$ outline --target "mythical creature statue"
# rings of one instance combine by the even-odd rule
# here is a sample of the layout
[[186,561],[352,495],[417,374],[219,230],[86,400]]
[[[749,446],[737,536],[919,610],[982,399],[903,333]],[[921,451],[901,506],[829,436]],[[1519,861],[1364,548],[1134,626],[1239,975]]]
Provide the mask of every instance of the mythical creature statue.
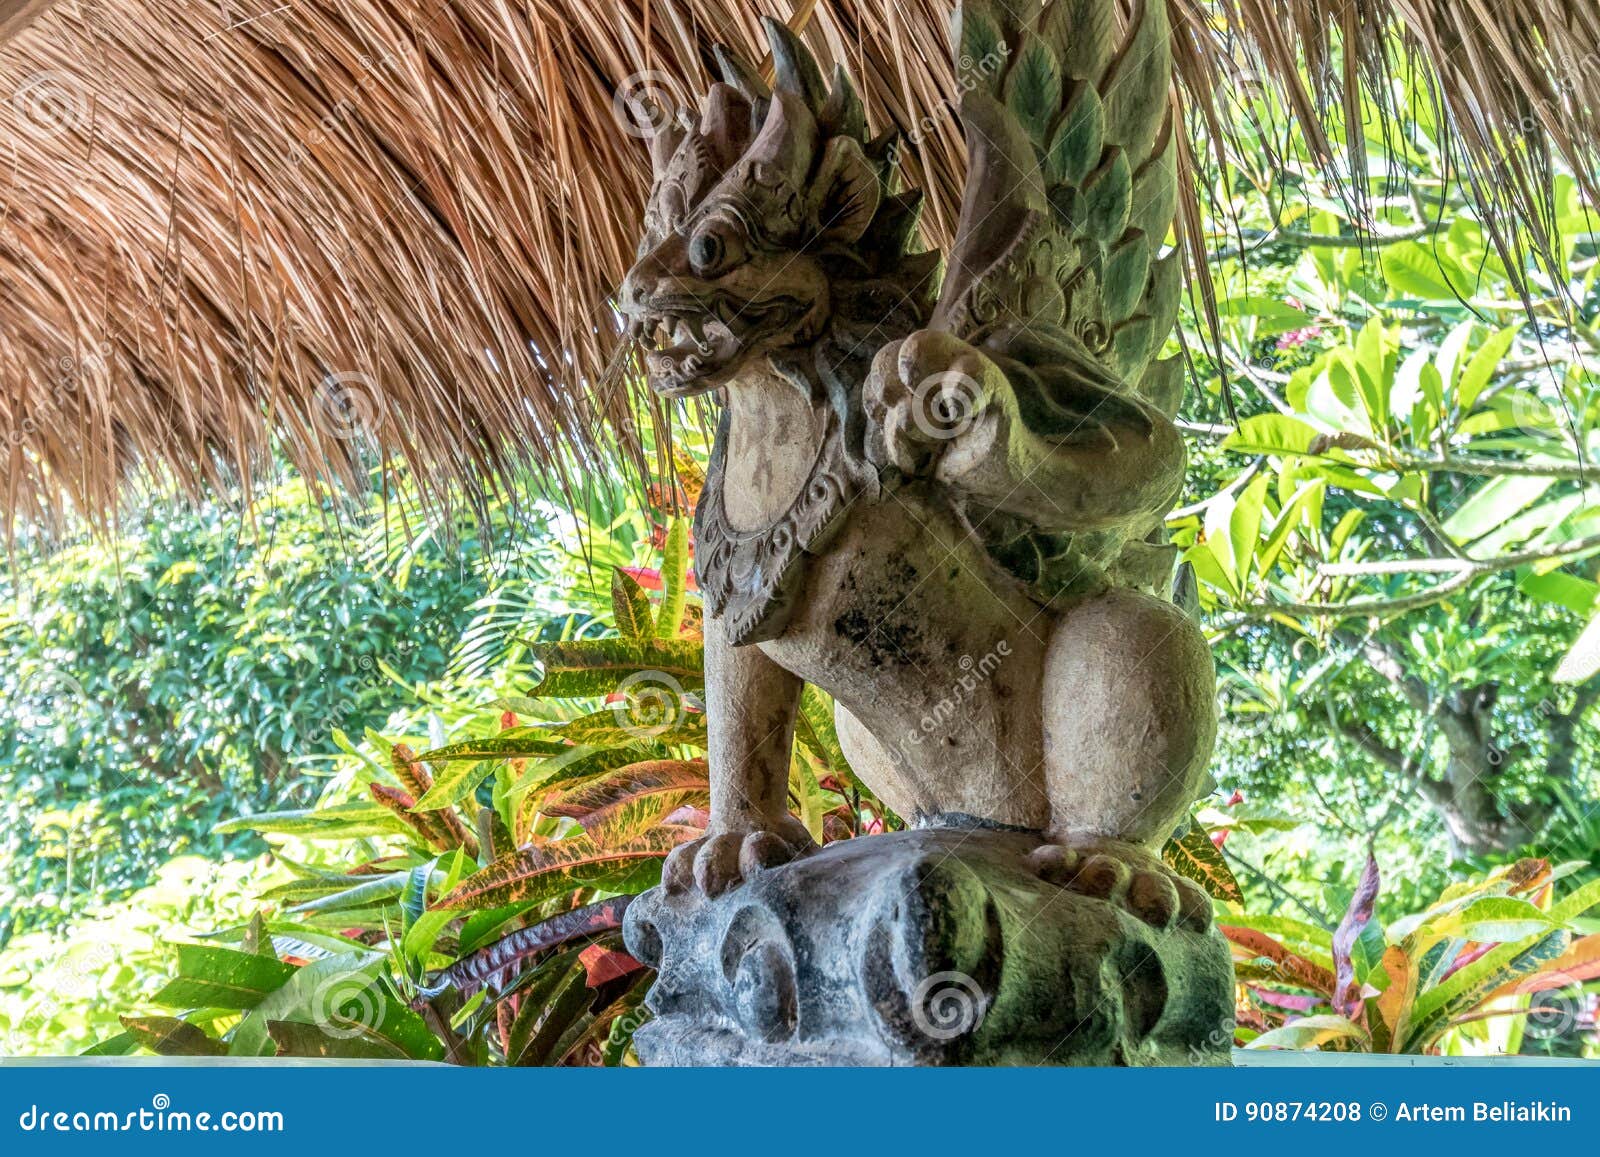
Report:
[[1210,903],[1197,886],[1168,872],[1155,853],[1201,793],[1215,728],[1213,663],[1198,627],[1172,600],[1174,556],[1161,527],[1181,485],[1186,451],[1172,420],[1182,385],[1179,358],[1158,358],[1180,306],[1179,256],[1161,252],[1176,209],[1169,31],[1163,3],[1139,1],[1124,29],[1108,0],[966,2],[953,20],[969,171],[948,270],[934,253],[914,252],[919,194],[895,191],[893,137],[868,138],[863,107],[842,69],[826,84],[813,58],[784,25],[768,21],[774,84],[731,50],[716,50],[722,75],[701,105],[655,135],[647,233],[619,298],[655,390],[672,399],[716,391],[723,405],[711,469],[697,512],[697,576],[706,601],[706,685],[712,801],[708,835],[676,850],[664,869],[665,892],[717,894],[812,847],[804,827],[785,809],[792,731],[803,682],[834,697],[841,743],[858,776],[912,825],[989,827],[1037,834],[1031,861],[1040,876],[1118,906],[1154,928],[1207,927]]

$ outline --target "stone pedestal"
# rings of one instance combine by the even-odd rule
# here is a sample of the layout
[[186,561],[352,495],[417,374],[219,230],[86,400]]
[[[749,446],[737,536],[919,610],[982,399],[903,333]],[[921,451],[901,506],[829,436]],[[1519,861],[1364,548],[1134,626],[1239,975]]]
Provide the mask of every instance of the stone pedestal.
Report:
[[835,843],[808,857],[768,871],[714,899],[695,891],[668,896],[659,888],[640,897],[628,910],[625,931],[630,952],[659,969],[647,1003],[655,1015],[635,1036],[638,1055],[648,1065],[1227,1065],[1233,1039],[1233,976],[1228,945],[1210,922],[1159,931],[1126,910],[1115,898],[1096,898],[1041,879],[1032,866],[1039,837],[1011,831],[924,829]]

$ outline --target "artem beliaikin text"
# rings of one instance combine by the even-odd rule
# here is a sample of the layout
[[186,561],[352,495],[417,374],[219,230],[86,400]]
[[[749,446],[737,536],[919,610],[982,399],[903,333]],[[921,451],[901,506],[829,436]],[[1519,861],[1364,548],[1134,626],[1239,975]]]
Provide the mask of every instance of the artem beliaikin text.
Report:
[[1506,1101],[1498,1103],[1474,1102],[1470,1105],[1440,1105],[1425,1103],[1398,1103],[1393,1116],[1395,1122],[1475,1121],[1480,1122],[1570,1122],[1572,1118],[1570,1107],[1554,1102],[1540,1101],[1521,1102]]

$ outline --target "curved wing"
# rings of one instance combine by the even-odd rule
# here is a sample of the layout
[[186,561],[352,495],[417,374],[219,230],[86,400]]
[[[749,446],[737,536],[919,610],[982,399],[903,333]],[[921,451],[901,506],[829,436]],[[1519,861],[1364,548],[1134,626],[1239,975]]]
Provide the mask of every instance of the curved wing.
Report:
[[969,166],[956,237],[932,325],[991,348],[1022,344],[1031,350],[1018,359],[1037,366],[1041,345],[1060,348],[1062,361],[1076,363],[1072,378],[1101,377],[1093,386],[1137,394],[1171,417],[1183,388],[1180,358],[1155,359],[1176,320],[1181,294],[1180,254],[1160,252],[1176,214],[1177,193],[1169,85],[1171,73],[1170,26],[1162,0],[1134,0],[1126,26],[1120,28],[1115,0],[1051,0],[1042,6],[1010,0],[968,0],[955,11],[952,29]]

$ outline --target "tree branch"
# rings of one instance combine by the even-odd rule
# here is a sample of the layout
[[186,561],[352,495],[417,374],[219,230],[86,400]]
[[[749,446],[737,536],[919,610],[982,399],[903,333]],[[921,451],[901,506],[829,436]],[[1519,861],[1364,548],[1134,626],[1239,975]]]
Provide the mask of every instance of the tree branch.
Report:
[[1318,566],[1318,574],[1330,577],[1422,573],[1479,575],[1499,572],[1534,563],[1566,560],[1600,548],[1600,533],[1549,548],[1521,551],[1491,559],[1445,558],[1383,560],[1367,563],[1325,563]]
[[1218,630],[1226,630],[1246,622],[1267,620],[1277,616],[1322,617],[1344,618],[1388,615],[1406,612],[1438,603],[1467,587],[1479,575],[1475,572],[1464,572],[1455,575],[1428,590],[1403,596],[1336,602],[1308,603],[1282,603],[1274,602],[1250,604],[1237,608],[1220,619],[1216,625]]
[[1384,464],[1405,472],[1426,472],[1455,473],[1478,477],[1545,477],[1584,482],[1600,481],[1600,477],[1592,467],[1580,461],[1572,464],[1519,461],[1468,454],[1421,455],[1405,451],[1389,451],[1384,456]]

